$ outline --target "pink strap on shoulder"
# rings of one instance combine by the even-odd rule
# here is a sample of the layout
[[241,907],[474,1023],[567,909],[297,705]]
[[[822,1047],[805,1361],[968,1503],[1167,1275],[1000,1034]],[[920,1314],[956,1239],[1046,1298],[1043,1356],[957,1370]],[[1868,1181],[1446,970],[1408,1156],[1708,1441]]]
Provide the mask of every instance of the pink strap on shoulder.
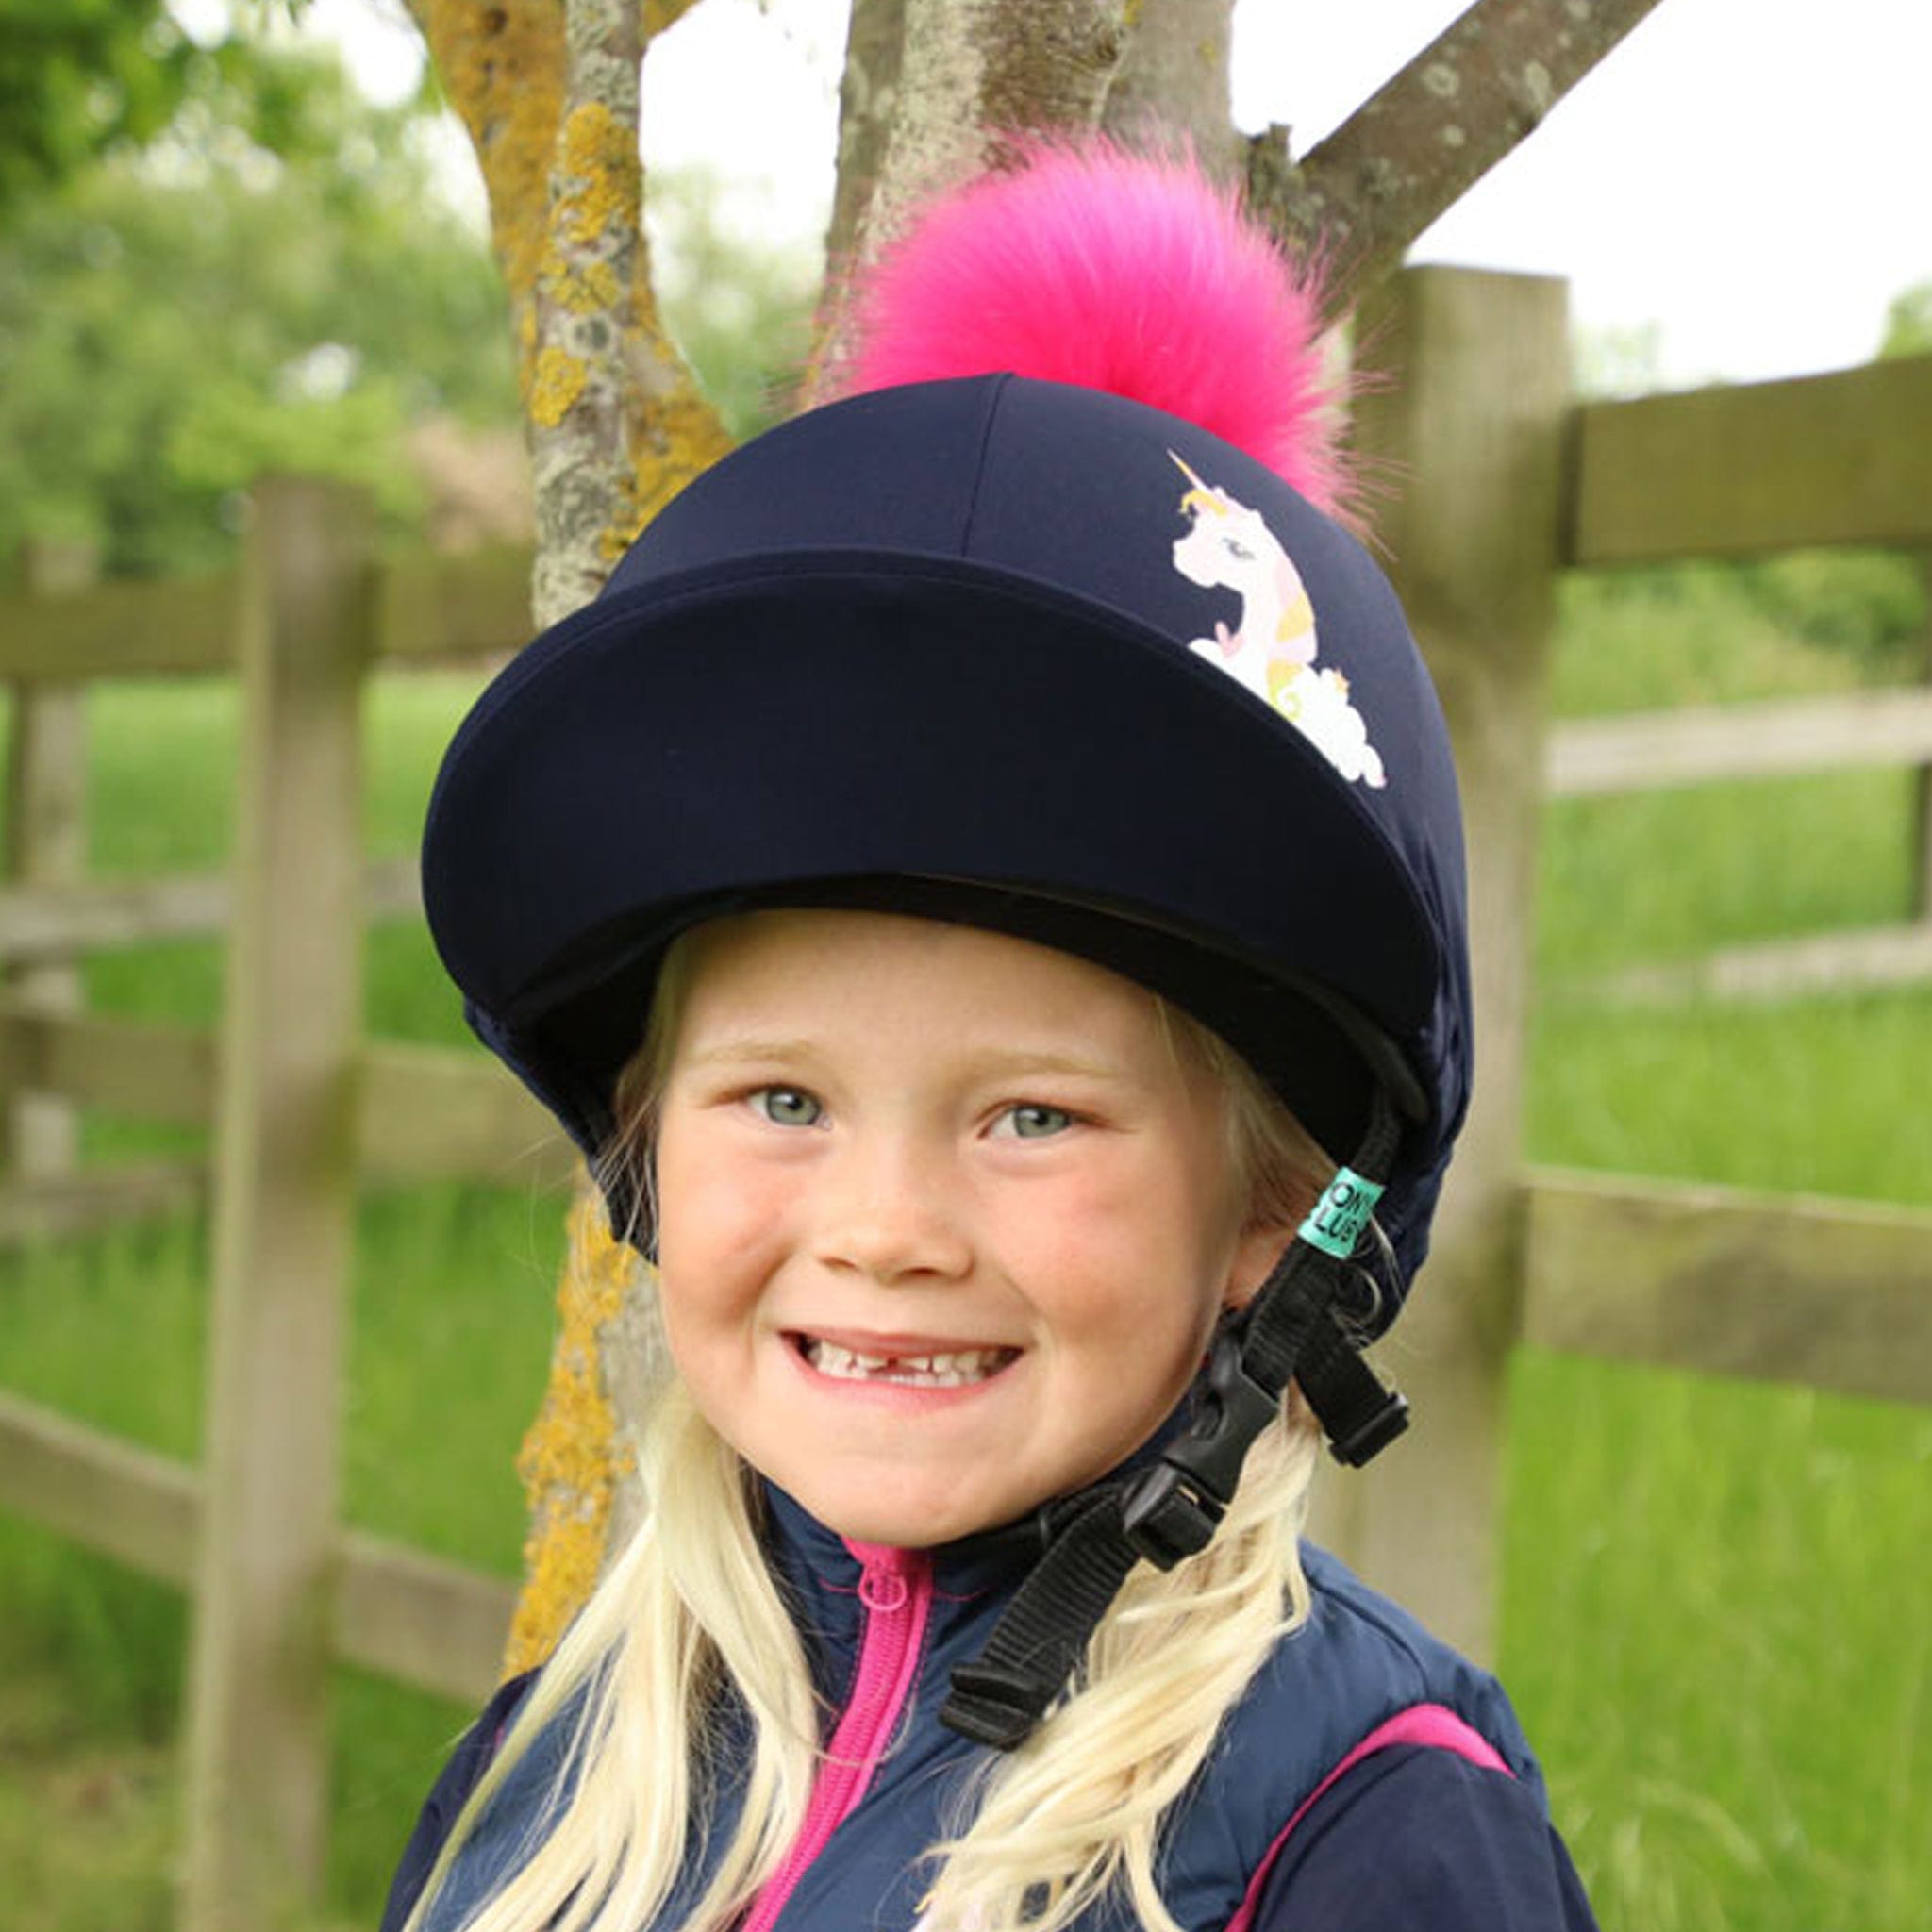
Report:
[[1425,1703],[1403,1710],[1367,1735],[1335,1765],[1297,1808],[1273,1842],[1250,1880],[1241,1907],[1228,1924],[1225,1932],[1250,1932],[1262,1892],[1275,1862],[1290,1837],[1318,1800],[1357,1764],[1378,1751],[1401,1745],[1422,1745],[1449,1751],[1481,1767],[1513,1775],[1506,1762],[1486,1739],[1447,1707]]

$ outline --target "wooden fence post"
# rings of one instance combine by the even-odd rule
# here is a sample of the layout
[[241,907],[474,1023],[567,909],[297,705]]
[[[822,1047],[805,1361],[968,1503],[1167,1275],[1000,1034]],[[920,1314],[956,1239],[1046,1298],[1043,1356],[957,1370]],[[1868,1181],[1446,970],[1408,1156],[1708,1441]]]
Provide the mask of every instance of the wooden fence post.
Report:
[[[14,684],[8,779],[4,877],[15,886],[72,884],[82,878],[86,866],[84,691],[78,687]],[[51,1094],[0,1091],[0,1171],[18,1183],[73,1172],[78,1157],[78,1122],[73,1104]],[[24,575],[30,592],[50,597],[90,588],[99,577],[99,552],[92,544],[35,541],[25,546]],[[3,974],[7,991],[30,1009],[58,1013],[77,1011],[83,1000],[79,964],[68,960],[15,966]]]
[[1402,272],[1373,297],[1357,331],[1391,380],[1357,405],[1357,441],[1391,488],[1376,518],[1396,583],[1443,702],[1455,743],[1469,841],[1476,1075],[1473,1103],[1415,1298],[1380,1354],[1415,1404],[1415,1432],[1367,1471],[1328,1483],[1316,1533],[1332,1537],[1371,1580],[1417,1610],[1444,1637],[1481,1657],[1492,1648],[1504,1369],[1520,1318],[1523,1238],[1520,1139],[1536,828],[1545,725],[1547,658],[1559,535],[1562,432],[1569,398],[1566,285],[1559,280],[1432,267]]
[[[1932,924],[1932,763],[1919,765],[1914,774],[1911,804],[1912,882],[1909,916],[1919,922]],[[1926,617],[1920,641],[1920,671],[1922,677],[1932,683],[1932,550],[1921,550],[1917,559],[1925,595]]]
[[363,493],[312,479],[272,479],[258,488],[244,580],[240,659],[244,715],[215,1157],[213,1323],[203,1457],[206,1504],[197,1574],[188,1722],[188,1841],[182,1921],[189,1932],[270,1932],[313,1897],[320,1877],[327,1785],[326,1689],[338,1504],[339,1386],[355,1205],[355,1077],[360,1020],[359,681],[372,639],[374,582],[369,506]]

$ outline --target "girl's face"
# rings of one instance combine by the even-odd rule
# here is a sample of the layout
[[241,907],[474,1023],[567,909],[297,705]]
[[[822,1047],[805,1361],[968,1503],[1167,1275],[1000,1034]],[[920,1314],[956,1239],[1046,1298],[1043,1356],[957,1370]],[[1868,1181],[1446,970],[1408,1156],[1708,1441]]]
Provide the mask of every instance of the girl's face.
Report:
[[869,912],[787,910],[721,920],[694,936],[686,1000],[670,1045],[657,1145],[658,1253],[667,1339],[703,1413],[740,1454],[838,1532],[863,1542],[925,1546],[1002,1524],[1104,1473],[1141,1443],[1174,1407],[1198,1366],[1218,1311],[1259,1285],[1286,1235],[1245,1228],[1216,1082],[1178,1055],[1146,991],[1091,963],[984,930]]

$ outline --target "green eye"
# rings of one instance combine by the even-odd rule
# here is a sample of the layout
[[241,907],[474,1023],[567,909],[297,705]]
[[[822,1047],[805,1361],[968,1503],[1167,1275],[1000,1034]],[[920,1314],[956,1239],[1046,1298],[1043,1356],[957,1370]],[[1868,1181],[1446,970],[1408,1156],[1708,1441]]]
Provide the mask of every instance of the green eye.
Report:
[[754,1108],[769,1121],[782,1126],[808,1126],[816,1124],[822,1116],[823,1108],[816,1098],[803,1090],[781,1087],[760,1089],[750,1097]]
[[1041,1104],[1025,1103],[1011,1108],[1007,1117],[1011,1124],[1011,1132],[1018,1138],[1047,1138],[1064,1131],[1073,1124],[1073,1116],[1066,1109]]

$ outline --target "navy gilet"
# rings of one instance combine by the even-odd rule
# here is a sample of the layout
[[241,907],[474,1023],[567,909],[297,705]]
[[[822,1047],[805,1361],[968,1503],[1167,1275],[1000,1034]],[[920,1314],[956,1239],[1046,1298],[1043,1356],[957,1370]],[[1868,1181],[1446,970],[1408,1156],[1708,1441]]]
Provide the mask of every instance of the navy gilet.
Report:
[[[847,1543],[770,1484],[769,1552],[828,1709],[825,1757],[802,1839],[743,1923],[743,1932],[914,1932],[934,1868],[923,1854],[961,1822],[948,1807],[989,1754],[937,1723],[953,1665],[975,1657],[1032,1559],[996,1539],[924,1553]],[[1501,1686],[1319,1549],[1303,1548],[1313,1607],[1304,1624],[1282,1638],[1225,1720],[1203,1773],[1167,1817],[1158,1870],[1165,1902],[1186,1932],[1245,1926],[1274,1855],[1309,1803],[1367,1749],[1438,1742],[1513,1776],[1546,1811],[1541,1774]],[[425,1930],[455,1932],[529,1852],[563,1780],[572,1711],[549,1725],[508,1779],[460,1854]],[[730,1737],[744,1718],[724,1711],[725,1776],[708,1823],[712,1851],[728,1841],[739,1806]],[[701,1893],[711,1862],[701,1840],[682,1879],[650,1932],[676,1927]],[[1124,1905],[1105,1901],[1080,1920],[1081,1932],[1126,1932],[1133,1921]],[[485,1740],[461,1784],[474,1785],[494,1740]],[[392,1899],[387,1926],[399,1924],[414,1886]],[[435,1845],[414,1845],[419,1887]],[[447,1792],[440,1827],[445,1831],[463,1792]]]

